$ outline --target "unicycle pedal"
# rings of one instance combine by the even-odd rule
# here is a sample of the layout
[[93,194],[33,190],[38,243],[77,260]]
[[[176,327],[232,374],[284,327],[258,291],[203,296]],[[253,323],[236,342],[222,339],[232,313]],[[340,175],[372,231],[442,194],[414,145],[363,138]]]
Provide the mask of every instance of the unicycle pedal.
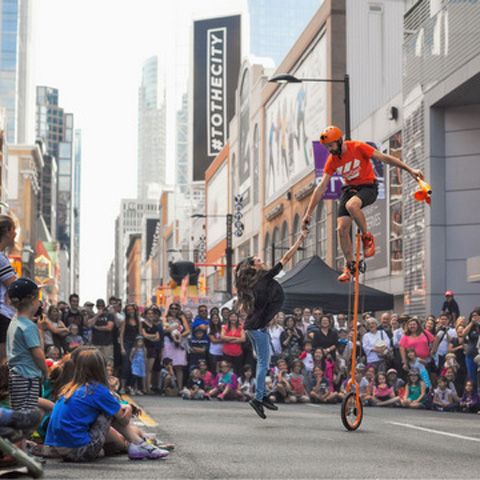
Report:
[[355,275],[356,269],[356,263],[355,261],[351,261],[346,264],[348,265],[346,265],[349,271],[352,275]]
[[364,259],[360,259],[358,263],[358,269],[361,274],[365,273],[367,267],[366,266],[366,261],[365,263]]

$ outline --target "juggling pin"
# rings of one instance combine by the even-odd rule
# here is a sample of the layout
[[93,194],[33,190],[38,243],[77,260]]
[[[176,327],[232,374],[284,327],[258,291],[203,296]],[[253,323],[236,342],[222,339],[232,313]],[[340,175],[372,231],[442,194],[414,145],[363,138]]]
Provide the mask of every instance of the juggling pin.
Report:
[[430,185],[428,184],[423,180],[418,178],[417,181],[419,189],[419,190],[414,193],[414,196],[415,200],[420,201],[418,202],[424,201],[429,205],[431,205],[431,201],[432,189]]

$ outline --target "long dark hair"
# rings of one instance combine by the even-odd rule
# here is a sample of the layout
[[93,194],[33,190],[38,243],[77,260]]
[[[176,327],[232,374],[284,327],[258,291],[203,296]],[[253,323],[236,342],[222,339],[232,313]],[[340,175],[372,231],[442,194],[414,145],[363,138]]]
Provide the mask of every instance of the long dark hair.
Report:
[[244,259],[237,264],[235,271],[235,285],[239,302],[243,307],[243,309],[247,315],[250,315],[254,309],[255,298],[253,292],[255,286],[261,277],[265,275],[267,271],[254,268],[254,257],[249,257]]
[[85,394],[88,395],[92,393],[94,388],[94,384],[101,384],[109,389],[108,377],[105,358],[97,349],[80,349],[74,360],[75,369],[72,380],[65,385],[59,392],[59,396],[64,396],[66,403],[79,387],[85,386]]
[[[214,335],[221,332],[222,325],[221,320],[219,315],[215,313],[211,315],[209,325],[209,329],[210,327],[209,334]],[[213,323],[213,318],[218,318],[219,322],[217,323]]]

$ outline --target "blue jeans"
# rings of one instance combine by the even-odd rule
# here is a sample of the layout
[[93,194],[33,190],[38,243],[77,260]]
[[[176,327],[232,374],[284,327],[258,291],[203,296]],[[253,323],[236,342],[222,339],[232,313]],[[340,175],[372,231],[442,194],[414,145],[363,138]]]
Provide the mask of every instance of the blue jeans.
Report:
[[121,379],[126,380],[129,387],[133,385],[131,377],[131,368],[130,355],[133,345],[133,343],[124,342],[124,347],[126,352],[126,356],[122,356],[121,375]]
[[268,333],[257,330],[248,330],[247,332],[254,348],[257,358],[256,381],[256,388],[255,399],[260,403],[267,394],[265,383],[266,375],[269,364],[270,350],[270,341]]
[[465,357],[465,361],[468,374],[468,378],[473,384],[476,390],[477,384],[477,365],[474,360],[474,357],[467,357],[469,356]]

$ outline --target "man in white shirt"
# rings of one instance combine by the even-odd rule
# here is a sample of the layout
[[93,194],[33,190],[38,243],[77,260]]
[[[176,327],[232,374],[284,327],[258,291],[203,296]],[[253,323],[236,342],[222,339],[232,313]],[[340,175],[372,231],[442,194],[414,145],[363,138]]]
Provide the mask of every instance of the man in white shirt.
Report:
[[389,357],[391,353],[391,342],[389,336],[383,331],[377,329],[377,320],[373,317],[368,317],[366,324],[368,331],[363,337],[362,341],[362,345],[367,357],[367,364],[375,366],[377,372],[382,370],[386,371],[388,364]]

